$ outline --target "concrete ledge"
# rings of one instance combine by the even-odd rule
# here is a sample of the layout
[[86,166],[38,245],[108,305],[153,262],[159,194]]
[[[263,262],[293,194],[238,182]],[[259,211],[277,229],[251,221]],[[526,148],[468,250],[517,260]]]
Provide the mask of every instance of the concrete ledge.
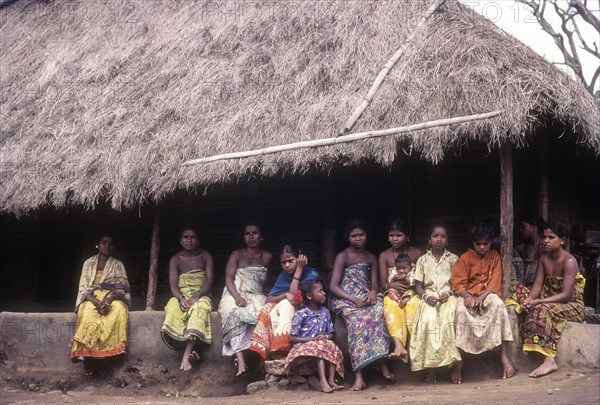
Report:
[[[69,361],[69,344],[73,336],[76,317],[74,313],[21,313],[1,312],[0,317],[0,361],[4,363],[3,368],[18,372],[45,371],[59,371],[69,373],[81,372]],[[150,368],[178,370],[181,353],[171,350],[163,343],[159,333],[164,317],[163,311],[146,312],[142,311],[132,311],[129,317],[129,344],[126,362],[143,364]],[[600,368],[600,325],[573,323],[569,322],[559,342],[557,361],[560,366],[569,366],[593,368]],[[200,376],[210,373],[218,381],[218,375],[227,380],[233,375],[233,367],[230,360],[221,356],[222,342],[220,330],[220,317],[218,312],[211,312],[212,334],[212,345],[202,345],[204,360],[199,369]],[[526,370],[540,363],[537,356],[525,356],[514,344],[512,358],[517,366]],[[338,317],[335,322],[337,342],[348,359],[347,333],[343,321]],[[472,361],[481,365],[476,368],[484,372],[490,365],[484,356],[476,356]],[[396,362],[395,369],[403,368],[401,374],[410,374],[406,366],[399,366]]]

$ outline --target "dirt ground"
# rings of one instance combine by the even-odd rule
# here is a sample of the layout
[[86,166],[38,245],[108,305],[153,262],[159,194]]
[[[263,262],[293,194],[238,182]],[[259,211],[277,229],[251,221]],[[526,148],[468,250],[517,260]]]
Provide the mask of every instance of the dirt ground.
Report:
[[180,392],[176,386],[160,386],[154,385],[142,388],[129,386],[120,387],[112,381],[92,381],[69,389],[69,384],[50,386],[22,378],[18,379],[2,376],[1,404],[111,404],[216,404],[230,405],[247,404],[362,404],[498,404],[600,404],[600,370],[580,370],[563,368],[553,374],[537,379],[529,378],[524,370],[510,379],[480,379],[472,375],[460,385],[451,384],[443,375],[443,381],[430,385],[415,379],[388,383],[374,375],[368,376],[369,387],[362,392],[354,393],[346,390],[328,394],[311,390],[302,385],[272,386],[256,394],[222,397],[205,397],[202,392],[194,391],[193,384]]

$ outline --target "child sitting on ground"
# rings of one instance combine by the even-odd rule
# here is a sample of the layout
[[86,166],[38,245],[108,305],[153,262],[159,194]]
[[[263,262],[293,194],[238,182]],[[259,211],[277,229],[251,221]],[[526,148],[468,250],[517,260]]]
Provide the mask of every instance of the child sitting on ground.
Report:
[[299,288],[301,292],[304,308],[297,311],[293,318],[290,333],[290,340],[294,345],[286,358],[286,368],[289,372],[295,370],[305,361],[316,361],[321,389],[324,393],[330,393],[336,390],[340,390],[344,387],[337,384],[335,380],[336,371],[342,379],[344,375],[342,352],[333,341],[334,328],[329,310],[322,305],[326,302],[326,296],[321,282],[315,281],[308,281],[300,284]]

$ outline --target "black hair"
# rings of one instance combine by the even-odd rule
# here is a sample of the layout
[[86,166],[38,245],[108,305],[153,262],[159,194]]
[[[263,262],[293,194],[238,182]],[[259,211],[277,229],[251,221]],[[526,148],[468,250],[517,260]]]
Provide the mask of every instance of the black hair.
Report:
[[368,226],[366,222],[359,218],[351,218],[346,224],[343,231],[344,239],[348,239],[351,232],[355,229],[362,229],[368,236],[369,232]]
[[247,227],[252,226],[253,226],[257,228],[261,236],[263,235],[263,233],[260,225],[259,225],[255,222],[248,222],[244,224],[242,228],[242,237],[244,237],[245,231]]
[[544,223],[544,220],[538,215],[534,213],[528,212],[524,212],[526,213],[521,213],[516,216],[516,221],[519,222],[524,222],[538,227],[538,229],[542,227]]
[[552,218],[540,226],[541,230],[551,229],[555,234],[561,238],[567,238],[569,235],[569,228],[567,223],[564,219],[560,218]]
[[281,250],[279,254],[282,255],[287,254],[291,255],[295,257],[298,257],[300,253],[299,249],[292,245],[286,244]]
[[198,234],[199,235],[197,228],[195,226],[191,225],[187,225],[181,228],[180,237],[184,235],[182,234],[186,231],[191,231],[195,233],[198,238]]
[[401,264],[406,263],[410,265],[412,264],[412,260],[410,258],[407,254],[400,254],[395,257],[395,263],[399,263]]
[[400,218],[394,218],[388,225],[387,230],[390,231],[398,231],[403,233],[408,236],[408,227],[406,226],[406,222]]
[[314,289],[316,284],[321,284],[322,286],[322,281],[305,281],[300,283],[299,288],[300,292],[301,292],[304,304],[305,306],[308,301],[307,295],[311,293]]
[[431,236],[436,228],[442,228],[445,230],[448,237],[449,239],[450,235],[450,228],[446,224],[439,222],[437,223],[433,223],[429,229],[429,231],[427,235],[427,239],[429,239],[432,237]]
[[100,232],[98,235],[97,239],[96,237],[96,243],[99,243],[102,239],[106,237],[110,238],[113,242],[114,244],[114,239],[112,235],[109,233],[105,232]]
[[469,236],[471,241],[473,242],[485,239],[492,241],[496,235],[495,229],[490,223],[481,222],[471,226],[468,231]]

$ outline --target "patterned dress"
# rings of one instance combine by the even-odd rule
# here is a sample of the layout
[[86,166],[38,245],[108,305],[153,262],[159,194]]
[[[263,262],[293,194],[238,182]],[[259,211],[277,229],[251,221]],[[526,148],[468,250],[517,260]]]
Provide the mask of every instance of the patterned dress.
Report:
[[[567,321],[584,322],[584,313],[583,290],[585,283],[584,277],[579,272],[576,276],[575,283],[569,301],[565,303],[543,303],[534,306],[532,310],[528,313],[524,323],[524,340],[523,351],[528,352],[533,351],[538,352],[548,357],[556,357],[556,345],[567,322]],[[544,298],[558,294],[562,292],[563,284],[563,277],[557,276],[547,276],[544,281],[543,288],[539,298]]]
[[[383,312],[383,298],[379,294],[375,305],[358,308],[352,302],[337,298],[332,300],[332,305],[335,313],[341,316],[347,326],[349,348],[352,366],[354,371],[359,371],[378,360],[387,357],[389,352],[389,338]],[[371,287],[370,283],[371,269],[367,263],[359,263],[347,267],[344,271],[340,287],[347,293],[361,299],[365,298],[370,291]]]
[[220,314],[222,325],[223,347],[222,355],[230,356],[238,352],[249,349],[251,341],[251,336],[257,321],[259,311],[264,305],[266,301],[266,296],[262,293],[264,284],[266,279],[267,268],[263,266],[258,266],[254,265],[237,269],[234,280],[234,284],[237,290],[247,303],[247,307],[238,307],[235,300],[225,286],[218,310]]
[[[299,367],[303,362],[312,361],[316,358],[323,359],[335,365],[336,371],[342,378],[344,377],[343,356],[341,351],[332,340],[324,339],[301,343],[295,343],[287,357],[286,362],[286,370],[292,371]],[[314,338],[321,335],[334,334],[334,329],[329,310],[321,305],[317,314],[314,313],[307,307],[300,310],[294,315],[290,332],[290,335],[305,338]]]
[[[413,287],[406,290],[401,296],[401,298],[410,297],[406,305],[402,308],[386,294],[384,298],[384,314],[388,331],[391,336],[399,339],[405,347],[408,337],[411,333],[416,313],[420,299],[414,291]],[[396,268],[388,268],[388,282],[392,282],[393,278],[396,273]],[[414,270],[408,274],[411,281],[411,287],[413,284]]]
[[[422,369],[449,366],[462,359],[455,345],[456,339],[454,325],[455,312],[457,299],[452,294],[446,302],[432,306],[421,300],[418,307],[412,334],[409,353],[412,371],[417,371]],[[452,289],[450,284],[453,265],[459,257],[448,251],[444,252],[439,262],[435,258],[430,250],[418,259],[415,274],[415,280],[422,282],[424,291],[427,295],[437,297]]]

